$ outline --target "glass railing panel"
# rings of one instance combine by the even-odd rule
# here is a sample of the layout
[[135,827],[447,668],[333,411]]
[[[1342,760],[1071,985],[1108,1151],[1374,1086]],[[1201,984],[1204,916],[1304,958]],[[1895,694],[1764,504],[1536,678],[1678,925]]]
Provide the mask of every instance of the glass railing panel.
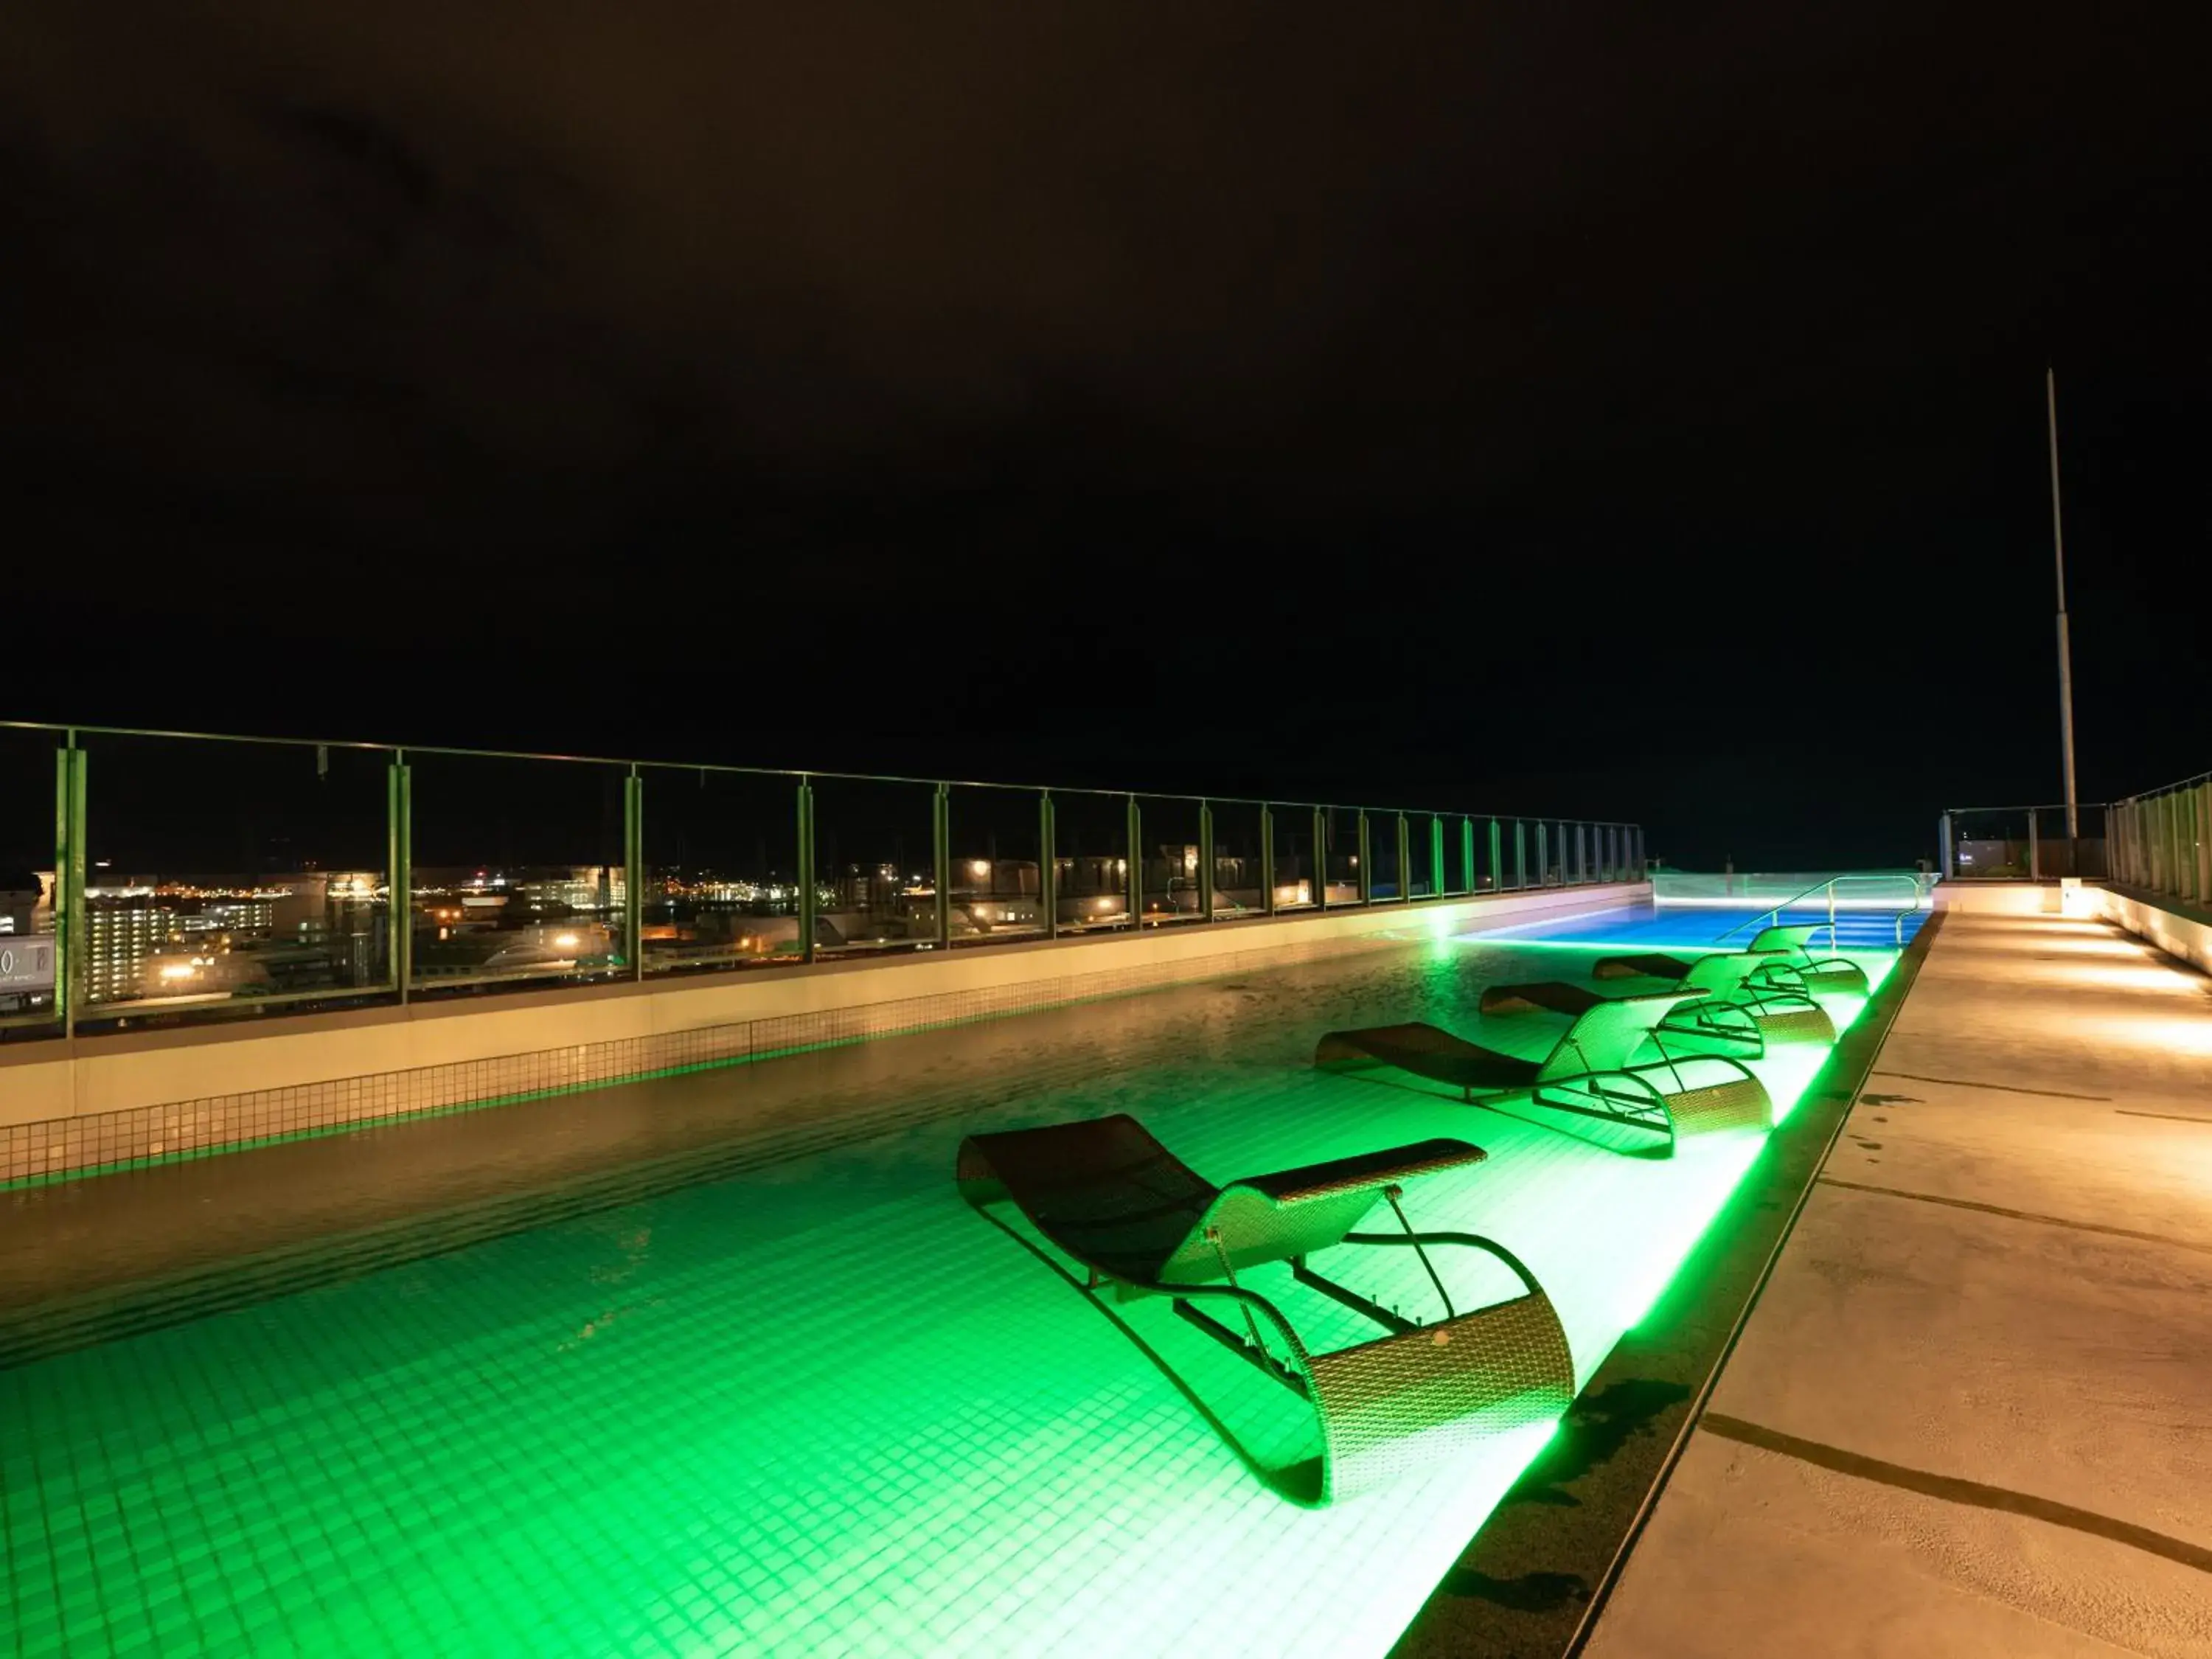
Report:
[[1202,843],[1200,803],[1193,799],[1147,796],[1138,798],[1142,857],[1141,916],[1146,925],[1205,921],[1200,876]]
[[1054,792],[1054,898],[1059,932],[1064,934],[1126,929],[1132,923],[1129,902],[1128,796],[1120,794],[1072,790]]
[[1042,794],[1037,790],[963,785],[951,787],[948,798],[948,927],[952,944],[1000,943],[1047,937],[1051,930],[1042,881]]
[[1327,842],[1322,852],[1327,902],[1331,906],[1358,904],[1365,899],[1360,852],[1360,815],[1357,809],[1333,806],[1325,810],[1323,822]]
[[377,995],[392,988],[387,866],[390,785],[388,752],[331,746],[98,733],[84,735],[86,881],[79,959],[71,975],[81,998],[77,1024],[118,1019],[167,1024],[276,1006]]
[[[2108,880],[2111,873],[2111,860],[2106,808],[2101,805],[2082,805],[2077,811],[2079,837],[2074,845],[2073,869],[2068,872],[2084,879]],[[2212,792],[2199,788],[2200,812],[2208,819],[2212,819]],[[2063,830],[2063,811],[2060,815],[2060,828]]]
[[[2079,836],[2069,838],[2065,808],[2060,805],[2023,809],[2021,816],[2034,831],[2024,854],[2030,872],[2042,878],[2087,878],[2101,879],[2106,873],[2102,807],[2094,805],[2079,807],[2075,814]],[[2191,822],[2185,810],[2185,823]],[[2185,804],[2189,792],[2182,792]]]
[[1265,914],[1267,908],[1267,878],[1262,859],[1261,806],[1249,803],[1214,803],[1210,807],[1213,832],[1214,866],[1212,896],[1213,915],[1217,920],[1234,920]]
[[57,839],[57,759],[65,740],[60,731],[0,728],[0,1036],[39,1035],[56,1028],[61,1013],[56,995],[58,965],[53,904]]
[[1392,811],[1374,810],[1367,812],[1366,848],[1371,866],[1368,879],[1368,894],[1370,902],[1396,902],[1405,897],[1400,858],[1399,815]]
[[628,976],[634,971],[627,932],[625,765],[613,763],[410,750],[412,845],[410,994],[431,994],[495,986],[560,983]]
[[797,776],[787,774],[656,766],[641,769],[644,891],[640,920],[644,963],[649,974],[687,972],[793,963],[804,957],[799,928]]
[[1316,854],[1316,811],[1307,805],[1275,804],[1269,808],[1273,831],[1274,907],[1278,914],[1316,908],[1318,902],[1320,863]]
[[816,949],[817,957],[838,957],[935,948],[938,939],[934,869],[936,785],[846,778],[817,778],[813,781],[817,900]]
[[1442,846],[1443,820],[1435,814],[1420,812],[1407,814],[1407,891],[1410,898],[1419,899],[1437,896],[1443,891],[1443,865],[1451,850]]
[[1962,878],[2021,878],[2028,875],[2028,812],[2024,810],[1996,810],[1966,812],[1954,818],[1953,830],[1957,873]]
[[[1462,832],[1472,821],[1462,814],[1440,814],[1436,816],[1436,850],[1439,854],[1438,872],[1439,891],[1445,896],[1460,896],[1476,890],[1483,848],[1480,836],[1469,842]],[[1470,855],[1477,861],[1471,866],[1468,860]]]

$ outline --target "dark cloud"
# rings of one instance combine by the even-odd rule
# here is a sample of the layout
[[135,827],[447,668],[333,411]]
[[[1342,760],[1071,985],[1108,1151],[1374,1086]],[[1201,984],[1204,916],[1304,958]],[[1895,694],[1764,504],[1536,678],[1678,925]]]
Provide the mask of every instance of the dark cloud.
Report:
[[[2206,763],[2187,732],[2135,716],[2156,679],[2136,645],[2209,525],[2193,460],[2212,430],[2202,288],[2212,143],[2183,20],[2032,6],[1982,18],[1923,8],[1613,7],[1570,15],[1435,5],[1146,10],[988,6],[321,9],[237,3],[23,19],[0,66],[11,436],[26,522],[46,558],[153,616],[198,602],[259,611],[279,636],[326,622],[317,590],[386,591],[400,613],[470,592],[609,634],[615,684],[553,683],[526,707],[457,708],[429,690],[436,629],[360,630],[317,715],[452,736],[562,742],[573,727],[863,765],[952,750],[1182,783],[1232,763],[1241,781],[1601,793],[1749,799],[1742,765],[1810,706],[1823,742],[1764,763],[1776,814],[1851,775],[1902,823],[1951,787],[2051,792],[2039,370],[2050,356],[2066,374],[2084,745],[2095,788]],[[774,661],[809,687],[733,733],[696,695],[719,673]],[[1559,741],[1663,693],[1682,715],[1591,746]],[[1760,668],[1758,690],[1669,672],[1697,659]],[[130,715],[71,684],[33,711]]]

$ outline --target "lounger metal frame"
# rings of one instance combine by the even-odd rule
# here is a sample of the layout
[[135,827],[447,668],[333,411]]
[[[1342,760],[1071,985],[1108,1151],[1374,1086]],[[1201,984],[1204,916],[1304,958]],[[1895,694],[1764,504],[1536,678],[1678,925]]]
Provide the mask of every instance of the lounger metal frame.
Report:
[[[1457,1087],[1467,1103],[1498,1109],[1515,1099],[1663,1135],[1670,1156],[1681,1134],[1772,1124],[1772,1102],[1757,1077],[1736,1058],[1721,1054],[1669,1054],[1656,1032],[1661,1022],[1685,1003],[1705,998],[1703,990],[1601,1000],[1578,1015],[1543,1062],[1534,1062],[1483,1048],[1434,1026],[1414,1024],[1327,1033],[1316,1046],[1316,1065],[1328,1066],[1389,1066]],[[1730,1074],[1717,1083],[1692,1084],[1682,1075],[1684,1065],[1723,1066]],[[1659,1060],[1631,1064],[1630,1056],[1648,1038],[1661,1053]],[[1670,1090],[1653,1080],[1662,1076],[1674,1083]],[[1595,1057],[1586,1044],[1601,1046]]]
[[[994,1143],[1041,1131],[970,1136],[961,1146],[957,1176],[963,1196],[978,1209],[1009,1199],[1044,1237],[1084,1267],[1083,1289],[1094,1295],[1110,1287],[1119,1300],[1165,1295],[1178,1316],[1305,1401],[1315,1412],[1322,1444],[1320,1501],[1327,1503],[1431,1463],[1439,1447],[1559,1417],[1571,1400],[1575,1385],[1571,1356],[1556,1310],[1528,1267],[1500,1243],[1474,1233],[1415,1231],[1403,1210],[1401,1177],[1449,1166],[1431,1158],[1392,1158],[1439,1146],[1461,1146],[1469,1164],[1484,1155],[1463,1143],[1430,1143],[1278,1176],[1255,1177],[1214,1189],[1198,1221],[1154,1278],[1116,1270],[1091,1257],[1003,1178],[993,1161]],[[1338,1244],[1414,1249],[1438,1296],[1443,1316],[1426,1322],[1389,1310],[1313,1267],[1312,1250]],[[1237,1281],[1238,1263],[1286,1262],[1295,1280],[1370,1322],[1385,1334],[1337,1350],[1314,1352],[1276,1302]],[[1455,1306],[1428,1252],[1439,1246],[1469,1247],[1500,1261],[1522,1286],[1520,1296],[1462,1313]],[[1359,1194],[1389,1205],[1401,1231],[1378,1233],[1335,1230],[1333,1218],[1358,1210]],[[1300,1224],[1291,1212],[1316,1203],[1334,1206],[1318,1229]],[[1097,1121],[1147,1139],[1164,1159],[1174,1160],[1130,1118]],[[1243,1331],[1208,1312],[1203,1302],[1234,1305]],[[1261,1334],[1273,1331],[1280,1352]]]

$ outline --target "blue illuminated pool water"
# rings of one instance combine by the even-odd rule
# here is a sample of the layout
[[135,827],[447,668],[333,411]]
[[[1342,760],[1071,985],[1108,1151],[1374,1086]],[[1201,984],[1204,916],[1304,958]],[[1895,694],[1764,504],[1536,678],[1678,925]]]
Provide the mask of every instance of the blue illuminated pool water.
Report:
[[[1487,931],[1482,937],[1553,944],[1617,944],[1638,949],[1662,947],[1742,949],[1777,915],[1772,908],[1729,908],[1700,906],[1632,906],[1565,919],[1540,920],[1516,928]],[[1844,949],[1894,947],[1900,942],[1910,943],[1927,915],[1919,910],[1847,909],[1837,913],[1838,943]],[[1824,908],[1784,910],[1778,918],[1784,924],[1827,924],[1830,916]],[[1816,946],[1826,943],[1825,933],[1814,941]]]

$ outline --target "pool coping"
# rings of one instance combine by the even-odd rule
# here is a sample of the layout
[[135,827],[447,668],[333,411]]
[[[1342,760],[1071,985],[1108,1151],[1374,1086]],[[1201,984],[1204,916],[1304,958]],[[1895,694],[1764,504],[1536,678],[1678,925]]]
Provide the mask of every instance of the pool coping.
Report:
[[[1943,922],[1942,912],[1929,913],[1863,1012],[1808,1084],[1798,1105],[1722,1206],[1649,1314],[1623,1336],[1578,1394],[1556,1437],[1522,1473],[1392,1647],[1393,1659],[1433,1659],[1468,1651],[1558,1652],[1568,1659],[1582,1652],[1784,1250],[1825,1162]],[[1652,1406],[1654,1397],[1678,1388],[1680,1395]],[[1607,1409],[1608,1395],[1633,1403]]]

